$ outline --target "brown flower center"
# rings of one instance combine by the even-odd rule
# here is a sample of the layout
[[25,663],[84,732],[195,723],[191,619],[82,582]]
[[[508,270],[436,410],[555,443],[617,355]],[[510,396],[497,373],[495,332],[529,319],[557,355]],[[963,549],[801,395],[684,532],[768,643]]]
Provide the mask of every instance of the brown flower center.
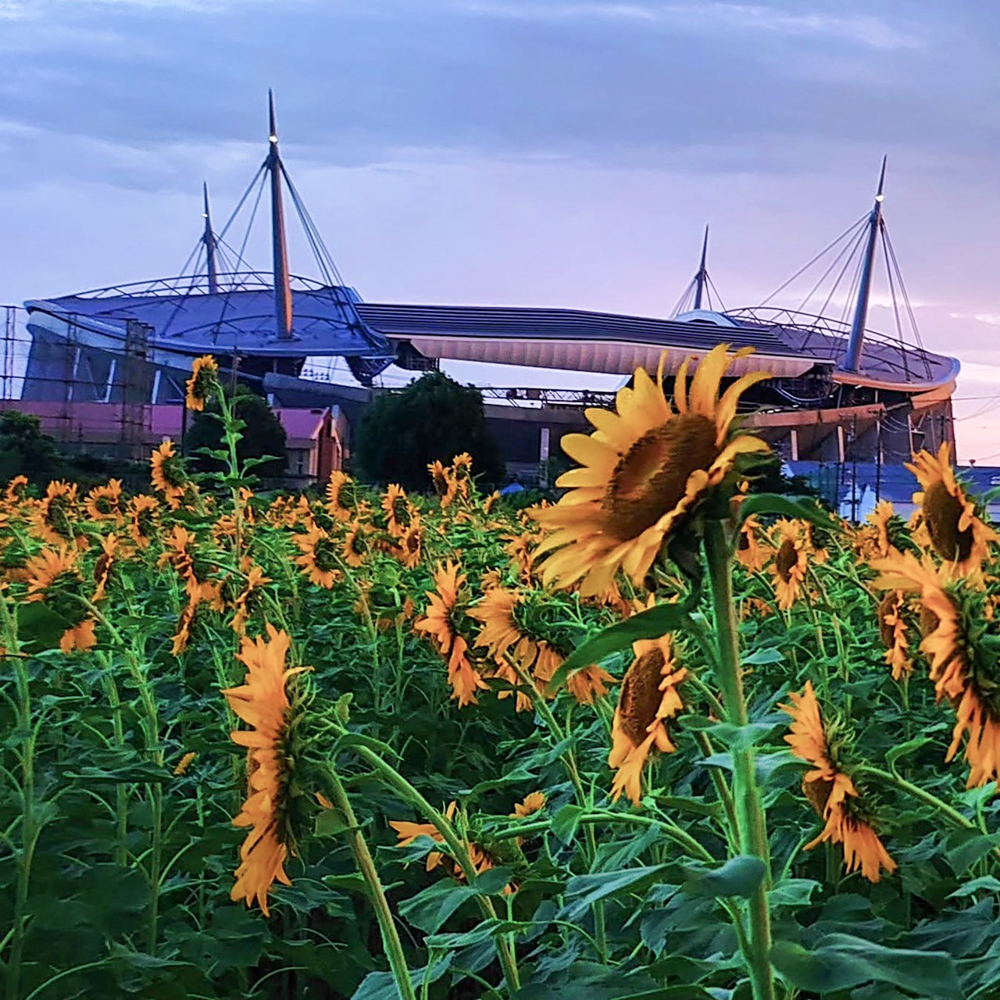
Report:
[[622,681],[618,709],[621,729],[634,745],[640,744],[648,735],[646,730],[653,721],[662,699],[659,689],[665,660],[661,649],[655,648],[640,656],[631,666]]
[[775,566],[782,581],[786,583],[790,582],[792,569],[799,563],[799,551],[791,540],[786,538],[782,541],[775,558]]
[[715,423],[701,414],[686,413],[670,420],[641,436],[619,461],[614,471],[602,505],[607,514],[607,531],[620,542],[635,538],[658,521],[660,517],[676,508],[684,495],[689,476],[698,469],[707,470],[718,456]]
[[834,782],[819,778],[809,781],[803,781],[802,791],[818,815],[822,818],[833,787]]
[[934,611],[921,604],[919,616],[919,625],[921,636],[925,638],[937,629],[940,623],[940,618]]
[[943,559],[951,561],[967,559],[971,553],[974,539],[971,527],[960,532],[959,524],[963,509],[962,501],[950,493],[944,483],[939,481],[925,491],[923,505],[924,518],[934,548]]

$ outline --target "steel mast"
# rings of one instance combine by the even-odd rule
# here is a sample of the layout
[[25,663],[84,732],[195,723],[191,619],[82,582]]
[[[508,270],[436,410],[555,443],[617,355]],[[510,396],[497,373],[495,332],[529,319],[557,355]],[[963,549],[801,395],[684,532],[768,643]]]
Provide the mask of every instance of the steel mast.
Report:
[[264,165],[270,174],[271,189],[273,262],[274,292],[278,340],[293,340],[293,312],[281,186],[283,170],[279,154],[273,91],[269,89],[269,153]]
[[707,246],[708,242],[709,226],[706,224],[699,269],[695,277],[695,293],[693,305],[693,310],[700,310],[702,307],[703,294],[706,288],[708,279],[707,270]]
[[887,157],[883,158],[875,201],[868,220],[868,232],[864,258],[858,288],[858,295],[847,348],[844,359],[840,366],[842,371],[857,372],[861,362],[867,319],[877,237],[883,227],[882,212],[882,204],[884,200],[884,185]]
[[203,210],[204,224],[204,230],[202,241],[205,245],[207,265],[209,293],[214,295],[219,292],[218,273],[216,256],[217,238],[214,233],[211,223],[207,182],[203,182],[203,194],[204,206]]

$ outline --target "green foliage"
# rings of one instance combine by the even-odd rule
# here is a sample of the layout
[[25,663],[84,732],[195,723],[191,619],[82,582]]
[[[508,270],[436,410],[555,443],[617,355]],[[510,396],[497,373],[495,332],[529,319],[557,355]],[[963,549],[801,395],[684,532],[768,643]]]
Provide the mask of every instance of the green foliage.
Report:
[[384,485],[395,482],[412,491],[427,489],[427,465],[437,460],[448,466],[455,455],[465,452],[472,454],[474,475],[484,484],[499,485],[505,472],[497,445],[486,422],[481,393],[474,386],[462,386],[439,371],[430,371],[401,391],[381,393],[366,410],[354,439],[354,460],[361,476],[370,481]]
[[61,458],[54,439],[42,433],[39,417],[12,409],[8,409],[0,413],[0,483],[6,482],[18,475],[24,475],[32,482],[43,485],[60,474]]
[[[237,455],[241,464],[249,460],[273,457],[273,461],[263,462],[254,469],[256,474],[266,479],[282,477],[287,461],[286,434],[280,420],[263,397],[255,394],[243,386],[239,386],[234,395],[228,396],[234,417],[245,425],[237,445]],[[199,453],[199,449],[205,448],[217,451],[224,447],[224,434],[219,403],[214,397],[202,412],[195,412],[185,437],[185,450],[197,470],[204,472],[216,472],[224,468],[225,463],[217,457]]]

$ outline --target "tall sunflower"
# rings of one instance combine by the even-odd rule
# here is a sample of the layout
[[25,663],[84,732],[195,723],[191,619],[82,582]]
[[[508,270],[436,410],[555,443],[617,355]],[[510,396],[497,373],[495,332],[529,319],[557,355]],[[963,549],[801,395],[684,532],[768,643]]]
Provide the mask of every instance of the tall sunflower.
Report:
[[880,880],[882,869],[891,872],[898,867],[886,851],[864,812],[859,794],[850,776],[839,768],[821,716],[819,705],[811,681],[807,681],[803,693],[790,692],[791,705],[778,705],[793,718],[789,734],[784,737],[795,756],[811,764],[813,768],[803,777],[803,792],[825,824],[819,835],[804,847],[808,851],[824,841],[843,844],[845,869],[850,872],[860,869],[863,877],[874,883]]
[[69,624],[60,638],[60,648],[63,653],[69,653],[76,649],[84,651],[96,645],[95,620],[84,603],[83,579],[76,565],[78,554],[75,549],[62,547],[57,550],[46,548],[27,561],[26,568],[28,583],[27,602],[42,602]]
[[924,527],[934,550],[941,559],[954,565],[955,571],[961,575],[978,574],[984,559],[989,555],[989,544],[1000,542],[1000,538],[994,529],[981,520],[976,511],[976,506],[956,479],[950,461],[950,444],[943,442],[936,457],[923,450],[914,456],[913,463],[906,466],[918,478],[922,491],[913,494],[913,502],[918,505]]
[[123,506],[122,483],[117,479],[110,479],[107,484],[95,487],[89,491],[84,506],[87,514],[93,521],[110,521],[120,525],[124,515]]
[[390,552],[407,568],[413,569],[420,563],[422,548],[422,526],[418,517],[414,517],[410,525],[397,540],[397,544]]
[[808,545],[800,526],[797,522],[786,519],[780,519],[772,526],[770,534],[772,544],[775,550],[773,560],[769,568],[772,576],[778,605],[783,611],[791,608],[801,595],[808,566]]
[[440,460],[435,460],[427,466],[431,477],[433,486],[438,497],[441,509],[445,509],[451,504],[455,497],[458,489],[458,483],[449,467],[445,467]]
[[96,585],[92,600],[96,603],[105,597],[112,570],[120,555],[119,550],[121,546],[117,535],[110,534],[102,537],[100,541],[101,553],[94,562],[94,580]]
[[387,530],[394,538],[401,538],[410,527],[416,517],[416,513],[408,499],[405,491],[399,484],[390,484],[381,500],[381,505],[388,518]]
[[59,546],[73,542],[76,533],[74,525],[77,514],[77,484],[54,480],[47,485],[45,494],[37,503],[31,518],[33,534],[47,544]]
[[339,521],[346,522],[357,516],[360,497],[356,483],[349,475],[340,470],[331,472],[326,488],[327,506],[329,513]]
[[186,382],[186,392],[185,405],[188,410],[197,411],[204,411],[205,404],[210,394],[219,388],[218,376],[219,370],[218,365],[213,356],[209,355],[204,355],[193,360],[192,375]]
[[877,610],[880,637],[886,649],[884,657],[886,664],[890,666],[893,680],[898,681],[912,672],[913,662],[910,656],[910,648],[908,622],[906,615],[906,597],[903,591],[898,590],[886,592],[879,604]]
[[144,494],[140,494],[132,498],[128,504],[129,534],[137,546],[141,549],[148,548],[156,530],[156,513],[160,504],[155,498]]
[[152,452],[150,460],[151,468],[151,479],[153,486],[162,493],[168,505],[174,510],[180,507],[187,480],[181,457],[175,454],[173,442],[167,438]]
[[741,525],[737,544],[736,553],[737,560],[751,573],[759,572],[767,564],[770,554],[767,547],[760,544],[759,538],[764,530],[756,516],[751,515],[745,519]]
[[675,662],[672,636],[667,634],[657,639],[636,641],[632,646],[634,659],[622,681],[612,726],[612,748],[609,755],[609,766],[617,771],[612,788],[612,799],[616,802],[624,791],[635,806],[640,804],[642,792],[642,772],[652,750],[668,753],[676,749],[667,731],[667,722],[682,710],[683,704],[677,687],[687,678],[687,671]]
[[363,565],[370,550],[370,545],[367,539],[367,535],[370,529],[361,520],[353,520],[344,538],[341,553],[342,557],[347,564],[353,568],[357,568]]
[[295,727],[295,710],[288,696],[289,679],[309,668],[285,669],[290,640],[288,634],[267,624],[267,638],[243,639],[237,658],[248,668],[244,684],[222,691],[234,713],[252,729],[232,731],[231,740],[248,750],[248,777],[249,793],[233,823],[250,829],[240,851],[241,862],[235,873],[236,881],[231,893],[233,901],[245,900],[248,907],[256,900],[265,916],[269,915],[267,900],[268,892],[275,881],[291,884],[283,866],[289,854],[295,852],[295,842],[287,814],[292,759],[291,735]]
[[617,413],[594,409],[584,411],[595,430],[591,435],[571,434],[562,437],[562,449],[582,466],[561,475],[556,485],[572,488],[555,506],[536,510],[535,517],[550,534],[538,551],[549,553],[542,571],[545,583],[567,588],[579,581],[583,597],[606,591],[618,569],[623,569],[637,586],[642,582],[666,538],[708,492],[728,476],[741,453],[768,450],[764,441],[733,430],[738,400],[748,387],[770,376],[760,372],[742,375],[719,397],[720,382],[734,359],[750,353],[744,349],[730,356],[724,343],[713,349],[700,363],[689,387],[687,373],[690,359],[682,364],[675,380],[674,409],[663,394],[662,366],[655,383],[643,369],[636,370],[633,387],[619,390],[616,402]]

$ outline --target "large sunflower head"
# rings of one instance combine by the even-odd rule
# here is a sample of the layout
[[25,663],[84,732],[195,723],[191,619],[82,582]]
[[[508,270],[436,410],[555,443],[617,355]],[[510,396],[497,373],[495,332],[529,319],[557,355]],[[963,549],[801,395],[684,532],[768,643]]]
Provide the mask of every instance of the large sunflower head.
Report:
[[74,524],[77,514],[77,484],[58,481],[48,483],[44,496],[38,501],[32,518],[33,532],[38,538],[52,545],[63,545],[72,541],[75,534]]
[[128,502],[129,533],[136,545],[141,549],[145,549],[149,547],[151,540],[156,535],[156,516],[159,504],[155,498],[141,493],[133,498]]
[[285,668],[290,642],[288,634],[267,625],[267,638],[243,639],[237,658],[248,668],[243,685],[222,691],[233,712],[252,729],[231,732],[232,741],[248,749],[248,795],[233,824],[250,829],[240,851],[240,862],[231,896],[234,901],[245,900],[248,907],[256,900],[264,914],[268,915],[267,895],[275,880],[289,885],[290,881],[284,869],[285,859],[296,851],[296,834],[291,805],[293,763],[299,756],[297,741],[302,700],[298,691],[288,691],[296,685],[293,678],[308,668]]
[[738,378],[719,398],[720,382],[734,360],[750,352],[727,353],[728,345],[718,345],[701,361],[689,387],[687,373],[689,361],[683,362],[675,380],[673,407],[663,392],[662,366],[655,383],[643,369],[636,370],[632,387],[618,390],[615,413],[588,408],[586,417],[596,429],[591,435],[569,434],[562,439],[563,450],[582,465],[562,475],[556,485],[572,488],[555,506],[535,511],[536,518],[549,533],[540,550],[550,552],[542,572],[545,583],[568,588],[579,581],[584,597],[606,591],[618,569],[623,569],[638,586],[645,577],[665,540],[708,493],[731,474],[740,454],[768,449],[763,440],[734,431],[738,400],[747,387],[770,376],[758,371]]
[[422,548],[422,528],[419,518],[415,517],[408,528],[397,538],[397,546],[391,551],[399,559],[406,568],[414,568],[420,563]]
[[327,507],[329,513],[339,521],[345,522],[350,520],[356,516],[361,499],[357,484],[349,475],[340,470],[336,470],[331,473],[326,487]]
[[956,571],[962,574],[978,574],[984,559],[989,555],[989,544],[1000,542],[1000,536],[979,517],[976,506],[956,479],[950,461],[950,445],[946,442],[941,445],[936,457],[925,451],[919,452],[907,467],[918,479],[923,490],[913,494],[913,500],[918,506],[922,522],[934,551],[943,561],[954,564]]
[[784,610],[789,609],[801,596],[809,562],[809,549],[807,539],[799,522],[781,518],[771,527],[770,536],[774,552],[770,570],[779,607]]
[[407,497],[405,490],[399,484],[390,484],[382,498],[381,505],[388,518],[387,529],[392,537],[400,538],[410,526],[416,516],[415,512]]
[[197,411],[203,411],[210,394],[219,388],[218,374],[219,368],[213,356],[205,355],[194,359],[192,366],[192,374],[186,383],[186,394],[185,405],[188,410]]
[[371,549],[368,537],[369,530],[368,526],[359,520],[354,520],[344,538],[341,553],[345,562],[354,569],[363,565]]
[[434,577],[435,591],[428,591],[426,595],[430,602],[424,616],[414,622],[414,629],[428,633],[435,641],[441,653],[446,656],[450,651],[457,632],[454,619],[459,593],[466,582],[466,576],[460,572],[460,565],[449,560],[443,564],[439,562]]

